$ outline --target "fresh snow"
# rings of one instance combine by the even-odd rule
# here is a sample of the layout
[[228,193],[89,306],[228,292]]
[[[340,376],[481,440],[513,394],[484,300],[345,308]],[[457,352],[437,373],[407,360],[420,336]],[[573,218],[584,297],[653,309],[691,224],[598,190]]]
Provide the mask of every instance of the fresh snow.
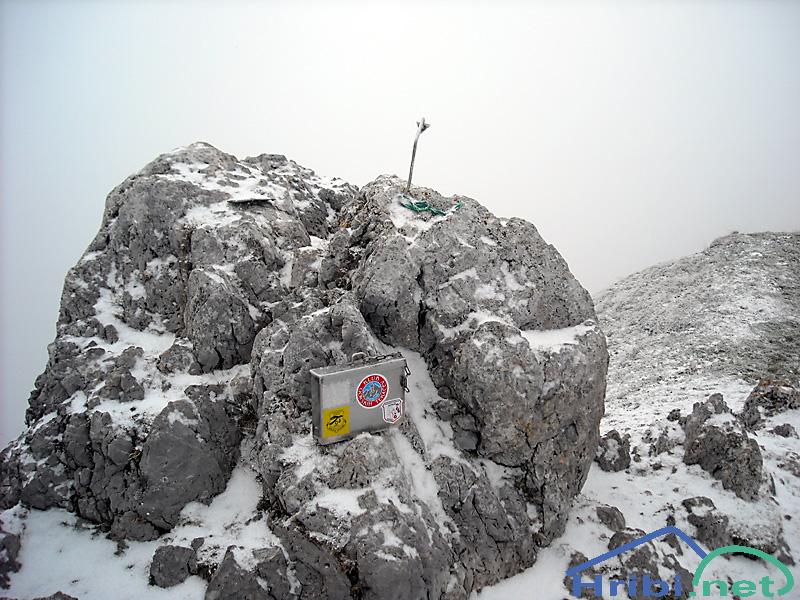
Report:
[[596,329],[594,324],[581,324],[571,327],[558,329],[540,330],[522,330],[521,335],[528,343],[533,350],[543,350],[552,352],[556,352],[568,345],[575,345],[579,343],[579,338]]
[[234,469],[225,491],[215,497],[208,506],[198,502],[188,504],[181,512],[178,525],[169,533],[156,540],[145,542],[126,541],[127,547],[119,546],[91,527],[83,524],[74,514],[58,509],[28,511],[18,507],[0,513],[4,526],[14,533],[25,532],[19,561],[25,566],[17,573],[11,575],[11,588],[7,591],[12,597],[29,598],[49,595],[61,591],[84,600],[107,600],[112,597],[119,600],[161,599],[201,600],[205,596],[206,581],[196,576],[191,576],[183,583],[168,589],[148,585],[150,561],[157,547],[166,544],[189,546],[194,538],[202,537],[206,540],[199,552],[199,561],[218,564],[228,546],[234,546],[236,561],[245,566],[253,566],[252,550],[272,546],[281,546],[279,540],[269,529],[264,518],[253,520],[261,494],[261,487],[253,471],[242,465]]
[[435,386],[430,378],[425,361],[419,353],[403,348],[402,353],[406,359],[408,367],[411,372],[408,380],[409,390],[409,400],[406,404],[406,415],[413,422],[425,445],[426,450],[431,460],[441,456],[446,456],[454,460],[468,464],[463,458],[461,452],[454,445],[452,428],[450,424],[438,418],[431,407],[438,396]]
[[167,590],[148,585],[150,559],[161,542],[128,542],[128,548],[117,555],[118,545],[92,529],[81,526],[75,514],[59,509],[51,509],[46,511],[11,509],[18,514],[0,513],[0,518],[4,523],[24,520],[24,538],[18,560],[25,566],[17,573],[11,574],[11,588],[5,591],[12,597],[28,599],[47,596],[60,591],[84,600],[115,600],[165,599],[202,600],[207,584],[198,577],[191,577],[181,584]]
[[175,335],[168,332],[158,332],[152,329],[138,330],[131,327],[121,320],[118,316],[121,310],[114,300],[111,290],[107,288],[101,288],[99,297],[94,306],[96,319],[103,325],[113,325],[117,331],[119,339],[114,343],[109,343],[99,338],[91,338],[86,341],[94,341],[100,347],[116,355],[130,346],[137,346],[142,348],[146,354],[156,356],[162,353],[174,343]]
[[442,215],[430,215],[425,217],[401,205],[412,200],[414,200],[403,194],[397,194],[392,198],[389,208],[389,216],[394,226],[406,239],[410,243],[414,243],[419,234],[429,230],[439,223],[446,220],[450,216],[449,213]]
[[209,166],[204,163],[174,163],[173,168],[177,173],[160,176],[166,179],[181,180],[194,184],[208,190],[222,192],[228,195],[227,201],[236,202],[259,201],[278,201],[287,197],[289,190],[285,187],[264,179],[261,175],[253,177],[248,168],[240,164],[236,170],[223,172],[224,176],[232,177],[236,185],[232,185],[231,181],[215,180],[205,171]]

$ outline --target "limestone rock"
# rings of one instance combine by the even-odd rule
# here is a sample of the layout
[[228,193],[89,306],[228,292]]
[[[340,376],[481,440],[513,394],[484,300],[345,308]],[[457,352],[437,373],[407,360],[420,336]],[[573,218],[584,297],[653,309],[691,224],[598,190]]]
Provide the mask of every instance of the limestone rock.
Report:
[[[210,580],[205,598],[378,598],[466,600],[473,592],[533,565],[539,549],[564,531],[570,504],[584,484],[599,441],[608,355],[589,295],[573,277],[561,256],[526,221],[496,218],[476,201],[415,187],[410,192],[446,212],[438,216],[414,213],[401,206],[402,180],[382,176],[358,192],[344,181],[322,177],[282,156],[272,154],[241,160],[200,142],[158,158],[110,192],[99,234],[66,278],[55,340],[30,400],[27,431],[3,453],[0,468],[0,506],[62,507],[103,528],[115,539],[152,540],[177,527],[187,503],[209,503],[224,490],[237,463],[255,468],[263,490],[255,510],[274,536],[261,546],[161,546],[153,558],[152,573],[156,585],[173,585],[193,571],[193,551],[203,556],[196,571]],[[345,364],[356,351],[376,356],[396,349],[403,346],[413,367],[409,418],[400,428],[321,448],[310,439],[310,368]]]
[[602,470],[612,472],[624,470],[630,466],[631,460],[629,439],[620,435],[619,431],[613,430],[602,437],[596,453],[595,460]]
[[757,442],[749,437],[740,423],[730,411],[720,394],[714,394],[705,403],[696,403],[692,413],[687,419],[684,426],[686,434],[684,462],[689,465],[697,464],[721,482],[724,487],[733,491],[741,498],[747,500],[756,500],[761,485],[763,459]]
[[204,598],[208,600],[278,600],[261,586],[255,574],[248,570],[244,569],[237,563],[233,549],[229,549],[208,585]]
[[197,500],[207,502],[215,495],[223,490],[237,457],[241,434],[235,423],[227,414],[224,407],[225,395],[223,386],[211,387],[191,386],[184,391],[189,400],[172,402],[155,419],[150,434],[143,445],[139,466],[145,489],[140,510],[157,527],[167,530],[173,526],[182,507],[189,502]]
[[172,545],[158,547],[151,561],[150,574],[151,583],[162,588],[168,588],[183,582],[196,568],[195,551],[191,548]]
[[682,503],[688,514],[688,520],[696,529],[695,538],[711,550],[732,544],[729,529],[729,521],[728,517],[718,512],[712,500],[706,497],[699,496],[685,499]]
[[800,389],[787,380],[761,380],[746,399],[741,417],[746,426],[750,429],[757,429],[762,423],[764,418],[769,418],[786,411],[800,408]]
[[798,436],[797,432],[791,424],[785,423],[772,428],[771,432],[782,437],[788,438],[791,437],[797,438]]
[[461,446],[502,465],[524,469],[529,497],[541,508],[545,524],[543,536],[549,539],[563,531],[566,507],[584,482],[599,436],[597,425],[602,414],[607,362],[605,339],[595,325],[593,304],[553,247],[543,241],[533,225],[519,219],[499,220],[474,200],[464,197],[444,198],[432,189],[414,188],[411,193],[447,213],[443,216],[416,215],[401,206],[403,181],[383,176],[363,188],[355,202],[345,207],[345,219],[351,226],[337,233],[331,243],[333,271],[346,280],[346,269],[365,319],[382,342],[419,349],[430,366],[433,382],[451,400],[436,407],[438,414],[449,421]]
[[618,508],[611,506],[598,506],[596,509],[596,513],[601,522],[612,531],[617,532],[625,529],[625,518]]

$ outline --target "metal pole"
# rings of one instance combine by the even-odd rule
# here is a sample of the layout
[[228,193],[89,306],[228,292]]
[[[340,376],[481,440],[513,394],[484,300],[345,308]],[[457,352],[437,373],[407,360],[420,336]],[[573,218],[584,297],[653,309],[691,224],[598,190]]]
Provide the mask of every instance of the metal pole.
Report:
[[414,165],[418,141],[421,134],[423,132],[431,125],[426,122],[423,116],[420,121],[417,122],[418,128],[414,141],[412,150],[412,154],[407,185],[405,191],[408,195],[410,191]]

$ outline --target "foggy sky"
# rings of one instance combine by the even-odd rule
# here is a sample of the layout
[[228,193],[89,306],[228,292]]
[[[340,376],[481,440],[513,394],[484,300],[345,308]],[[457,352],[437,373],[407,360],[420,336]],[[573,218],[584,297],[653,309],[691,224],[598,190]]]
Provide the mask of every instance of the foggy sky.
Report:
[[416,119],[423,114],[433,125],[420,140],[415,183],[476,198],[498,215],[526,217],[563,255],[578,278],[593,294],[645,265],[701,250],[715,237],[734,231],[800,229],[800,2],[724,2],[398,3],[309,3],[3,2],[0,36],[0,228],[0,332],[0,446],[20,431],[28,393],[46,362],[46,346],[52,340],[64,273],[77,261],[98,228],[106,193],[161,152],[201,139],[240,157],[266,152],[282,153],[321,173],[339,176],[361,186],[382,172],[405,175]]

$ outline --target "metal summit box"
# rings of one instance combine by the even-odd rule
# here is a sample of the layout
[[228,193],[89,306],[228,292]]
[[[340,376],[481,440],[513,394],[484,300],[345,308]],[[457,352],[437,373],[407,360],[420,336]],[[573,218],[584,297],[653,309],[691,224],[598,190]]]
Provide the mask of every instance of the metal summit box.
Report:
[[362,432],[383,430],[401,424],[405,414],[405,396],[408,372],[405,359],[400,353],[375,357],[367,357],[360,353],[353,356],[349,364],[324,367],[310,370],[312,377],[312,408],[313,434],[318,443],[324,445],[348,439]]

